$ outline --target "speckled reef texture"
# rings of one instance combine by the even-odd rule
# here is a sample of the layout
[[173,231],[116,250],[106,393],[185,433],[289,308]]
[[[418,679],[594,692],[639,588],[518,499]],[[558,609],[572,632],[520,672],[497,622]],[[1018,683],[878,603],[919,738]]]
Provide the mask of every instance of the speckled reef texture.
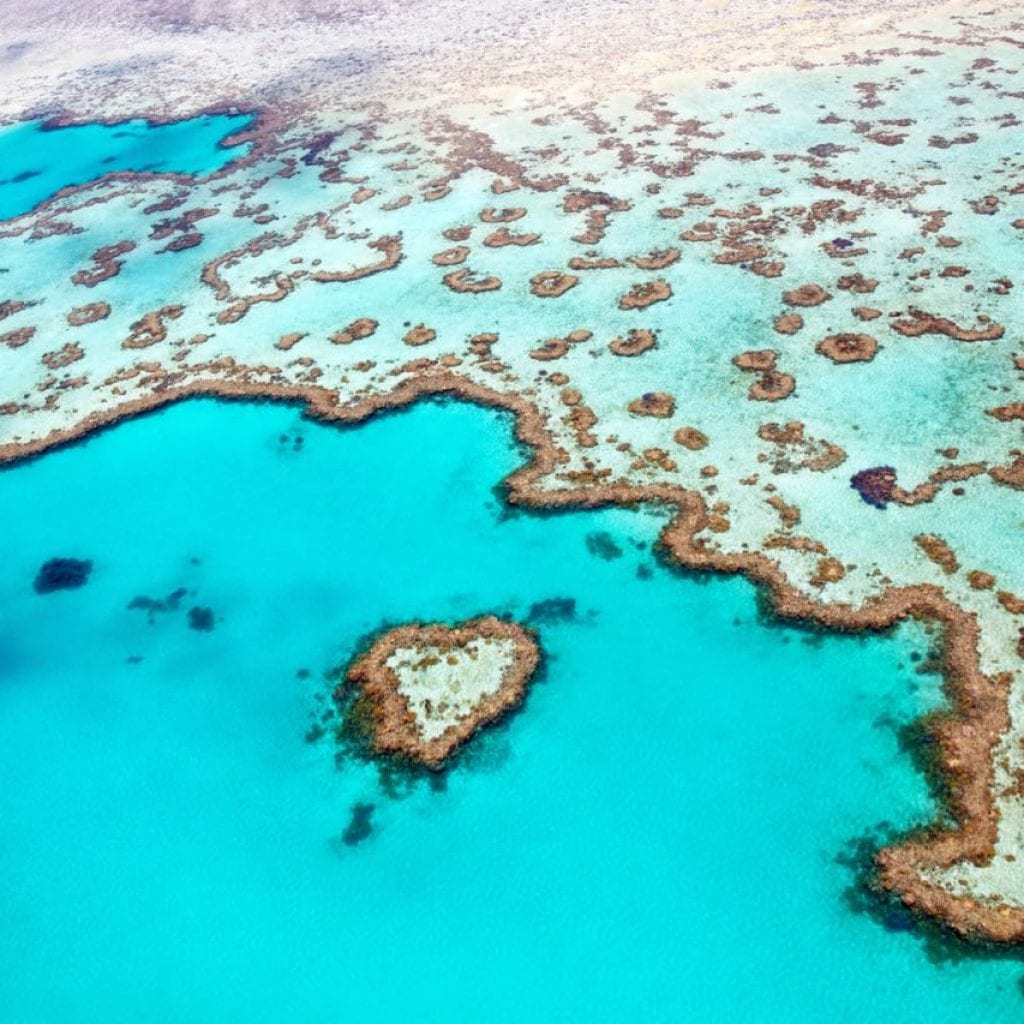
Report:
[[[12,35],[14,5],[0,5],[0,28],[15,47],[0,66],[0,113],[8,119],[173,118],[208,109],[254,112],[247,154],[208,178],[118,174],[63,194],[0,227],[0,450],[8,461],[34,454],[121,418],[195,393],[293,398],[323,419],[354,422],[378,410],[442,392],[513,410],[533,461],[507,481],[510,500],[549,508],[655,501],[677,512],[662,538],[666,554],[691,567],[745,573],[765,584],[781,613],[837,628],[877,628],[911,615],[942,624],[951,713],[931,726],[950,785],[949,820],[879,855],[880,883],[961,932],[1003,941],[1024,941],[1024,353],[1019,269],[1024,245],[1024,25],[1004,10],[966,3],[955,6],[765,4],[739,15],[688,6],[582,4],[553,18],[550,5],[382,5],[372,10],[273,7],[108,3],[72,26],[57,5],[42,5],[35,36]],[[66,53],[54,41],[67,29],[83,44]]]

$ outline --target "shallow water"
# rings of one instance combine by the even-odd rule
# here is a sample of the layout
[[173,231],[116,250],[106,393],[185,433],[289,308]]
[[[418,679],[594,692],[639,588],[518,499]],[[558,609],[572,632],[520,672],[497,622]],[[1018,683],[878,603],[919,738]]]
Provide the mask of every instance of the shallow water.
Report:
[[165,124],[153,124],[141,119],[114,124],[85,124],[47,130],[42,121],[31,121],[0,129],[0,220],[26,213],[64,187],[83,184],[115,171],[149,172],[173,172],[195,175],[205,175],[246,154],[249,146],[221,147],[221,140],[241,130],[250,118],[243,115],[211,115]]
[[[650,512],[504,516],[491,488],[520,461],[505,415],[459,404],[426,404],[349,429],[307,423],[290,407],[191,401],[0,473],[0,521],[5,551],[0,596],[0,1019],[20,1022],[374,1020],[600,1021],[761,1020],[1021,1019],[1020,962],[974,958],[935,964],[915,931],[891,931],[846,901],[855,871],[837,860],[852,841],[882,820],[902,828],[933,813],[927,786],[898,748],[893,725],[937,704],[937,680],[913,671],[929,640],[917,626],[869,639],[812,636],[758,622],[753,588],[739,579],[699,583],[659,567],[647,548],[661,521]],[[576,619],[538,623],[548,666],[520,713],[476,739],[439,788],[420,782],[389,796],[374,767],[339,753],[330,732],[312,744],[304,738],[331,685],[323,673],[346,660],[367,630],[415,617],[450,621],[497,609],[524,619],[535,601],[575,598]],[[95,561],[85,588],[39,596],[31,588],[39,564],[58,554]],[[125,607],[138,594],[161,599],[181,586],[189,591],[177,610],[153,615]],[[340,840],[357,802],[374,804],[369,837],[351,847]],[[213,632],[188,629],[186,611],[195,605],[214,609]]]

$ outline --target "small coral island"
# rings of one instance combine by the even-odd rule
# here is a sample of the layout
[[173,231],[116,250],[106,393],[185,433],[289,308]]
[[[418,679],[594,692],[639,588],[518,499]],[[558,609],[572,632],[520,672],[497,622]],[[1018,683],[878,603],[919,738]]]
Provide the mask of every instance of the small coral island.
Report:
[[[522,626],[487,615],[455,626],[413,623],[393,628],[378,636],[367,651],[355,659],[346,672],[345,684],[357,687],[373,749],[378,754],[400,756],[435,770],[483,725],[492,722],[523,700],[528,682],[539,664],[540,650],[532,633]],[[344,683],[337,695],[340,699],[345,687]]]

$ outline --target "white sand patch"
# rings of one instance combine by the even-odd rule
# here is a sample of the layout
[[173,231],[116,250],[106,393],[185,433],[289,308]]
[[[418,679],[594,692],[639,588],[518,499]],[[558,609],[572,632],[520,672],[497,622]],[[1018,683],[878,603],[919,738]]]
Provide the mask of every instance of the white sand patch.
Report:
[[437,647],[410,647],[397,649],[385,663],[398,679],[398,691],[405,698],[416,717],[418,727],[424,740],[430,741],[439,737],[450,727],[469,715],[483,699],[499,692],[506,672],[514,664],[515,644],[511,638],[482,638],[471,641],[464,646],[447,650]]
[[537,91],[556,97],[577,96],[582,101],[620,89],[666,88],[672,76],[719,75],[745,67],[789,66],[800,61],[837,60],[857,42],[882,47],[905,29],[926,30],[948,12],[961,19],[989,9],[981,0],[958,0],[955,4],[905,0],[765,0],[758,4],[710,4],[705,0],[636,0],[628,5],[591,0],[555,7],[537,0],[480,3],[475,0],[386,0],[369,5],[346,0],[288,0],[260,5],[242,0],[91,0],[87,5],[38,0],[29,7],[14,0],[0,0],[0,117],[20,117],[31,111],[68,108],[80,116],[130,116],[144,111],[181,116],[217,102],[302,105],[312,109],[381,98],[441,109],[484,88]]

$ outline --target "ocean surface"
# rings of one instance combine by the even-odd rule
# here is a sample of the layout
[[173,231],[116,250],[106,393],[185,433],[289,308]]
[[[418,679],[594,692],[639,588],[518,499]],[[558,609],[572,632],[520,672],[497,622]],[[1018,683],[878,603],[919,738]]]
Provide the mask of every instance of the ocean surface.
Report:
[[[898,741],[898,727],[941,701],[937,676],[918,672],[932,641],[918,625],[867,638],[806,634],[759,618],[754,587],[739,579],[694,580],[660,565],[650,549],[662,519],[651,511],[512,515],[493,488],[520,460],[506,415],[458,403],[427,403],[347,429],[308,422],[292,407],[191,400],[0,473],[0,1021],[13,1024],[52,1022],[511,1021],[1020,1021],[1024,965],[1018,957],[989,957],[952,942],[931,943],[909,919],[866,898],[857,883],[864,835],[928,820],[935,810],[927,785]],[[547,661],[522,710],[476,738],[448,774],[434,781],[389,778],[335,742],[329,694],[338,672],[370,630],[412,619],[455,621],[489,611],[536,624]],[[38,595],[32,585],[40,564],[57,555],[93,560],[83,588]],[[211,610],[213,629],[190,629],[191,608]]]
[[84,184],[115,171],[178,173],[198,176],[213,172],[230,160],[247,155],[247,144],[223,148],[220,141],[242,130],[250,118],[243,115],[208,115],[178,122],[153,123],[140,119],[109,125],[93,123],[50,129],[43,120],[31,121],[0,129],[0,220],[24,214],[66,186]]
[[[495,485],[522,461],[506,415],[457,403],[428,403],[348,429],[310,423],[292,406],[185,402],[0,474],[0,1024],[415,1021],[557,1022],[801,1021],[1020,1021],[1024,964],[1019,954],[993,955],[944,939],[869,895],[861,879],[872,849],[895,832],[933,818],[936,804],[901,740],[902,728],[942,702],[939,677],[922,671],[935,640],[916,624],[866,639],[802,632],[765,619],[746,581],[676,574],[651,553],[663,516],[651,510],[544,515],[510,511]],[[388,773],[337,742],[332,688],[369,633],[411,619],[453,622],[493,611],[536,626],[546,660],[522,710],[477,737],[444,776],[412,779]],[[119,170],[208,173],[245,150],[217,146],[244,118],[207,117],[176,125],[92,125],[47,132],[37,122],[0,131],[0,218],[28,210],[63,186]],[[94,568],[82,588],[38,595],[32,585],[41,564],[54,557],[89,559]]]

